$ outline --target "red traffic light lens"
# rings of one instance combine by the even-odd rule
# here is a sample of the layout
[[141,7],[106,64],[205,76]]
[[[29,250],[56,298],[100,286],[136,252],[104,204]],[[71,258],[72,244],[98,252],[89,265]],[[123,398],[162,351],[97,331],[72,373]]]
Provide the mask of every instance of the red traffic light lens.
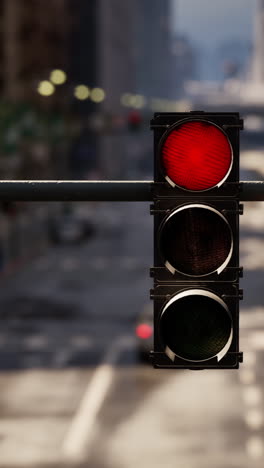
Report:
[[176,271],[191,276],[201,276],[210,274],[216,271],[221,272],[228,263],[231,257],[233,249],[233,241],[232,232],[230,226],[222,214],[209,206],[198,204],[193,204],[180,207],[174,211],[166,218],[161,226],[159,234],[159,249],[166,267],[173,273]]
[[182,124],[174,128],[168,135],[162,145],[161,152],[161,162],[166,175],[171,185],[176,185],[190,191],[201,191],[210,189],[222,183],[230,171],[232,164],[232,153],[231,146],[227,137],[222,130],[215,125],[209,122],[199,121],[191,121]]
[[183,359],[191,361],[202,361],[210,359],[217,356],[219,361],[225,355],[229,348],[232,340],[233,332],[233,327],[231,315],[225,303],[216,295],[208,291],[196,289],[184,292],[175,296],[167,303],[163,309],[161,317],[161,336],[166,352],[171,359],[174,360],[175,355]]

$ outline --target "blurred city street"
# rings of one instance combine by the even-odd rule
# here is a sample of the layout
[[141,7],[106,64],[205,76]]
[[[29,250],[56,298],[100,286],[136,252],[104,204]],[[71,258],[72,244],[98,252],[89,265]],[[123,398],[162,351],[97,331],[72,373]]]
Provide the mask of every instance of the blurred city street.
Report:
[[[89,466],[97,468],[168,467],[175,465],[185,468],[262,467],[264,454],[264,375],[261,363],[264,356],[263,249],[264,203],[247,202],[241,221],[241,263],[245,271],[243,282],[245,296],[241,309],[241,349],[244,353],[244,361],[239,371],[175,371],[154,370],[149,363],[142,363],[139,358],[135,331],[136,319],[148,301],[148,291],[151,286],[148,269],[152,264],[152,222],[148,203],[97,203],[94,207],[95,234],[81,244],[63,244],[47,249],[45,253],[1,278],[0,289],[1,316],[0,347],[1,388],[0,401],[0,467]],[[262,148],[242,152],[241,179],[263,179],[264,167]],[[258,170],[254,167],[258,159]]]
[[[239,217],[239,164],[241,181],[264,181],[264,0],[239,0],[215,2],[208,0],[53,0],[0,0],[0,272],[0,468],[263,468],[264,464],[264,220],[264,202],[244,202],[244,215]],[[10,197],[4,181],[69,181],[79,197],[77,181],[155,180],[151,202],[75,202],[66,197],[53,202],[36,201],[39,184],[22,183],[32,189],[32,202]],[[148,352],[154,349],[156,364],[219,367],[206,370],[154,369]],[[173,348],[179,341],[196,350],[190,359]],[[240,287],[245,293],[240,305],[240,329],[237,322]],[[239,360],[237,351],[244,352],[244,362],[236,369]],[[191,214],[185,224],[177,212]],[[181,308],[181,298],[196,299]],[[192,218],[197,207],[206,217]],[[244,267],[244,276],[239,280],[239,266]],[[216,323],[221,308],[221,327]]]

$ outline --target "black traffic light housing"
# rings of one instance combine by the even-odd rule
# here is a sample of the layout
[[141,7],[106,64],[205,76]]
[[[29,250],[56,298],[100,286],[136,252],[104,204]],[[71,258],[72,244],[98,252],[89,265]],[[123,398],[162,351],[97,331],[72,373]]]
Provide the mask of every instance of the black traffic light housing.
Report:
[[[154,266],[150,271],[154,284],[151,296],[154,302],[154,351],[150,354],[155,368],[185,368],[194,369],[217,368],[238,368],[243,356],[239,351],[239,300],[243,297],[239,285],[239,278],[242,274],[242,269],[239,265],[239,216],[244,209],[239,203],[239,132],[243,125],[238,113],[209,113],[198,111],[185,113],[155,113],[150,125],[154,132],[154,176],[153,203],[150,213],[154,215]],[[215,169],[223,172],[222,167],[225,147],[230,155],[230,163],[218,183],[210,182],[211,174],[213,179]],[[214,134],[220,139],[214,148]],[[184,181],[182,186],[177,183],[178,179]],[[189,188],[188,183],[191,187],[197,185],[203,188]],[[207,136],[210,140],[207,146]]]

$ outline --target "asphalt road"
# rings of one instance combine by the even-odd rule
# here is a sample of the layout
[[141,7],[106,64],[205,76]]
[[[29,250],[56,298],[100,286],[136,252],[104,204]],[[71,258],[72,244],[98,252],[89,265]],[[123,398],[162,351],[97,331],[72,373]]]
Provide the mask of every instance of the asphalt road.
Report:
[[[264,259],[264,203],[245,203],[245,215],[241,218],[241,263],[244,267],[245,275],[242,284],[245,299],[241,305],[241,349],[244,353],[244,363],[239,371],[159,371],[138,361],[134,336],[135,319],[149,299],[149,268],[152,264],[152,219],[149,213],[149,203],[98,203],[95,207],[97,226],[97,234],[82,245],[57,247],[0,281],[0,467],[42,467],[143,468],[227,468],[261,468],[264,463],[264,373],[263,369],[264,347],[263,269]],[[260,148],[242,153],[242,179],[250,178],[259,179],[264,177],[264,159]]]

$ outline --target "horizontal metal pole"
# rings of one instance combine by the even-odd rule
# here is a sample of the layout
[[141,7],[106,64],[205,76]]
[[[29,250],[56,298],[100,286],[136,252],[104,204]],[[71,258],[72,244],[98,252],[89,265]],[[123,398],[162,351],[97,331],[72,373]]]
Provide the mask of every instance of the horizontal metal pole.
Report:
[[[48,181],[31,180],[19,181],[5,181],[0,181],[0,200],[3,201],[121,201],[152,201],[152,188],[155,182],[149,181],[58,181],[54,180]],[[246,181],[240,183],[241,187],[240,201],[264,201],[264,181]]]
[[151,181],[82,181],[52,180],[46,181],[32,180],[14,181],[0,181],[0,200],[11,201],[151,201]]
[[264,181],[245,181],[241,183],[240,200],[243,201],[264,201]]

